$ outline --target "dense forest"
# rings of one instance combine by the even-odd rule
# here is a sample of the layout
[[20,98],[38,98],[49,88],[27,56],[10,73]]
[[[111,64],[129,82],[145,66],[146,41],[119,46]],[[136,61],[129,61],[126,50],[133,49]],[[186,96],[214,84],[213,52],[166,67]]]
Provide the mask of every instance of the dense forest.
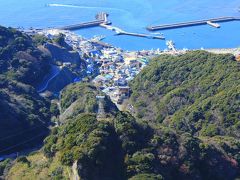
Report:
[[[61,110],[62,112],[59,119],[64,122],[71,118],[76,116],[81,113],[97,113],[98,109],[98,104],[96,96],[104,94],[92,84],[90,83],[78,83],[76,84],[72,84],[68,86],[62,90],[60,100],[61,106]],[[118,111],[116,105],[112,102],[108,96],[105,97],[104,106],[105,112],[107,115],[107,117],[111,117]]]
[[[71,117],[66,120],[62,126],[54,128],[51,133],[45,140],[42,150],[17,161],[10,169],[7,178],[12,179],[20,176],[24,178],[31,177],[46,179],[68,179],[69,168],[78,172],[81,179],[91,180],[104,179],[117,179],[121,180],[128,179],[136,180],[167,179],[197,179],[201,180],[220,179],[232,180],[240,177],[240,142],[237,132],[237,125],[239,118],[239,87],[238,64],[231,55],[215,55],[204,52],[192,52],[179,56],[161,56],[153,60],[131,83],[132,93],[131,98],[135,112],[134,116],[126,112],[121,112],[116,109],[112,109],[111,120],[97,120],[95,107],[97,107],[95,96],[98,90],[93,85],[85,83],[78,83],[66,87],[61,94],[61,105],[65,111],[75,102]],[[229,116],[233,124],[228,125]],[[219,129],[219,134],[211,129]],[[182,117],[188,120],[183,122]],[[198,115],[201,110],[202,116]]]
[[[232,139],[231,144],[228,138],[211,138],[202,140],[187,133],[177,134],[173,129],[160,125],[152,127],[144,123],[138,123],[133,116],[127,113],[118,112],[112,122],[104,121],[97,121],[95,114],[81,114],[64,125],[58,128],[53,129],[51,135],[46,138],[44,147],[41,151],[24,158],[19,158],[10,170],[7,177],[13,179],[20,177],[24,179],[29,179],[29,177],[36,179],[67,179],[68,168],[72,168],[74,163],[77,164],[76,168],[81,179],[91,180],[104,179],[117,179],[121,180],[128,179],[191,179],[233,179],[239,176],[239,169],[237,156],[239,158],[239,142]],[[224,150],[229,153],[227,155]]]
[[33,39],[27,35],[16,30],[11,28],[0,27],[0,73],[10,80],[14,80],[22,82],[27,84],[34,85],[39,82],[48,71],[50,67],[48,62],[50,58],[49,56],[41,51],[37,48],[38,40]]
[[[14,29],[10,28],[0,27],[0,155],[16,151],[21,149],[21,147],[27,148],[31,148],[34,144],[38,144],[48,132],[48,127],[50,119],[50,114],[49,109],[50,105],[49,101],[41,97],[36,91],[34,87],[44,76],[49,71],[49,63],[50,57],[48,56],[37,48],[38,41],[34,41],[31,37]],[[36,136],[33,142],[32,138],[33,132]]]
[[[2,27],[0,25],[0,155],[5,155],[11,153],[15,153],[27,148],[32,148],[41,142],[49,132],[49,127],[51,124],[51,116],[56,115],[56,111],[51,104],[49,99],[44,98],[37,93],[37,88],[41,82],[45,82],[45,79],[51,71],[52,67],[54,66],[58,68],[56,64],[58,63],[62,64],[67,57],[80,67],[84,67],[84,61],[82,61],[78,53],[73,50],[64,40],[64,36],[61,34],[51,39],[39,34],[33,35],[28,35],[15,29]],[[59,77],[55,77],[49,86],[50,94],[53,92],[59,91],[68,84],[73,82],[73,78],[75,78],[76,70],[69,68],[62,68],[59,73]]]
[[136,110],[136,116],[141,119],[149,121],[153,123],[161,123],[180,131],[188,132],[194,135],[201,136],[207,136],[212,137],[217,135],[222,136],[228,136],[240,138],[240,120],[240,63],[235,60],[234,56],[230,55],[216,55],[200,51],[188,53],[177,57],[169,56],[162,56],[153,60],[150,65],[143,70],[131,83],[132,92],[131,100]]

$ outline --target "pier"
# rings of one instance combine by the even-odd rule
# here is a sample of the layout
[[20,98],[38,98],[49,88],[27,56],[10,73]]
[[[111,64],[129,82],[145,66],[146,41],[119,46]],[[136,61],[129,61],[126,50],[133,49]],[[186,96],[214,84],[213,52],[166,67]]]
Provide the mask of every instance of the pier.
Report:
[[129,32],[123,30],[117,27],[111,26],[112,23],[109,21],[108,20],[108,14],[104,12],[100,12],[102,13],[99,13],[95,16],[96,20],[88,22],[84,22],[79,24],[71,25],[58,28],[56,29],[67,30],[76,30],[84,28],[93,27],[99,26],[115,32],[116,32],[116,35],[126,35],[131,36],[142,37],[152,39],[158,39],[162,40],[166,39],[162,36],[154,36],[146,34],[137,33]]
[[108,25],[112,23],[109,21],[108,20],[108,14],[104,12],[103,12],[96,14],[96,20],[87,22],[85,22],[73,25],[66,26],[58,28],[58,29],[65,30],[76,30],[84,28],[99,26],[101,25],[99,24],[104,24]]
[[100,26],[109,30],[116,32],[116,35],[127,35],[131,36],[142,37],[152,39],[159,39],[163,40],[166,38],[162,36],[154,36],[146,34],[137,33],[127,32],[117,27],[105,24],[100,24]]
[[[194,26],[205,25],[207,24],[218,27],[216,23],[221,22],[238,21],[240,20],[240,18],[234,17],[220,17],[218,18],[206,19],[202,20],[198,20],[194,21],[184,22],[169,24],[160,25],[152,26],[147,27],[147,30],[152,31],[162,30],[171,29],[186,27]],[[210,22],[212,23],[209,23]]]
[[220,28],[220,24],[211,22],[212,21],[207,21],[207,24],[211,26],[216,28]]

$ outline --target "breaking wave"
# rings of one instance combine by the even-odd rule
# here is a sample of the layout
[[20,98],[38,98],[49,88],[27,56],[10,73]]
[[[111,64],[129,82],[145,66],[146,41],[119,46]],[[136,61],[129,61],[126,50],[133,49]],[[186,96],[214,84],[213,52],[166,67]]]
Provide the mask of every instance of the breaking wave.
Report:
[[107,7],[87,6],[72,5],[70,4],[47,4],[47,6],[52,7],[62,7],[73,8],[88,9],[103,9],[107,10],[120,11],[129,12],[123,9],[113,8]]

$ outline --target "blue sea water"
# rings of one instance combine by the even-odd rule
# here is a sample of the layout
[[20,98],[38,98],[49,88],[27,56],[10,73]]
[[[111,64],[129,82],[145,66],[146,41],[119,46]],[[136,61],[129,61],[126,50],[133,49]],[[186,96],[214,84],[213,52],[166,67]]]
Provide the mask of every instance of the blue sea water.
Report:
[[[102,11],[108,12],[110,20],[114,25],[128,31],[143,33],[151,33],[144,28],[149,25],[153,25],[186,21],[225,16],[235,16],[240,17],[240,0],[233,0],[229,1],[225,0],[203,0],[199,1],[193,0],[109,0],[42,0],[0,0],[0,24],[6,26],[30,28],[31,27],[39,28],[56,27],[92,20],[95,18],[95,14]],[[240,46],[240,21],[221,23],[221,29],[216,29],[205,25],[178,29],[174,29],[161,31],[167,39],[173,40],[178,48],[186,48],[190,49],[205,48],[228,48]],[[97,27],[95,28],[83,29],[75,32],[89,38],[95,35],[105,35],[106,37],[104,41],[127,50],[136,50],[157,48],[166,49],[165,41],[126,36],[115,36],[113,32]]]

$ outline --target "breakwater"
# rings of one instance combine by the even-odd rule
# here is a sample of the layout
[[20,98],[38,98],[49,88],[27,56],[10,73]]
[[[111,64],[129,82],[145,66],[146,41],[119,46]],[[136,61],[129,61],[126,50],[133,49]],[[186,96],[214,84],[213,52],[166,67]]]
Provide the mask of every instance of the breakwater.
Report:
[[102,24],[104,24],[108,25],[112,23],[109,21],[108,20],[108,14],[104,12],[103,12],[96,14],[96,20],[93,21],[85,22],[77,24],[65,26],[57,28],[57,29],[66,30],[76,30],[84,28],[99,26]]
[[109,25],[104,24],[100,24],[100,26],[109,30],[116,32],[116,35],[124,35],[133,36],[146,38],[153,39],[157,39],[164,40],[165,38],[166,37],[160,36],[154,36],[147,34],[136,33],[132,32],[128,32],[121,29],[117,27]]
[[202,25],[208,24],[208,22],[215,23],[221,22],[238,21],[240,20],[240,18],[236,17],[218,17],[220,18],[215,18],[199,20],[194,21],[182,22],[170,24],[166,24],[153,26],[149,26],[148,25],[147,30],[152,31],[162,30],[171,29],[186,27]]

